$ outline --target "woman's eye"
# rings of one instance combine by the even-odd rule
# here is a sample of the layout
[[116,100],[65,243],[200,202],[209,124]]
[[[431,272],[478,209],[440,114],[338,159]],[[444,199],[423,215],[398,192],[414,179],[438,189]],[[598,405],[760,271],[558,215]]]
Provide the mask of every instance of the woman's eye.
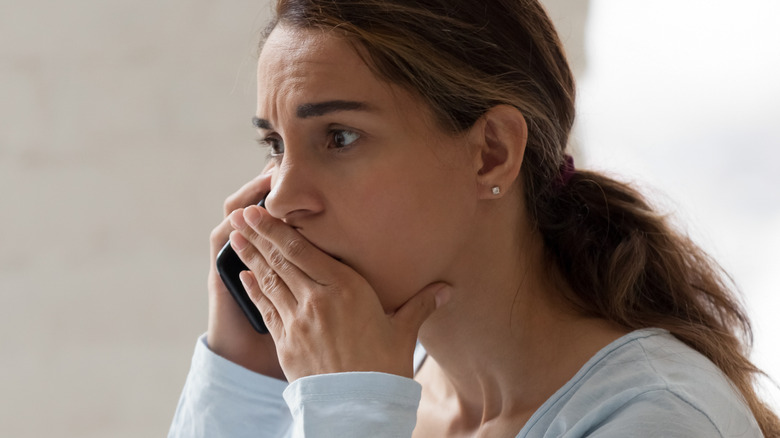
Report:
[[266,147],[270,150],[272,156],[281,155],[284,153],[284,143],[282,139],[274,137],[267,137],[257,141],[263,146]]
[[346,130],[332,130],[332,136],[333,144],[335,148],[343,148],[349,146],[360,138],[360,134],[352,131]]

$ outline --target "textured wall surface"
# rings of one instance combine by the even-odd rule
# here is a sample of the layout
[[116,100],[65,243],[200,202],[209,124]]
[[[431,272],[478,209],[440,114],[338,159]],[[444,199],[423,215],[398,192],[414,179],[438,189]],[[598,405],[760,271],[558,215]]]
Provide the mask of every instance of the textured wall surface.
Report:
[[0,8],[0,248],[0,437],[125,437],[164,436],[188,368],[195,337],[206,329],[206,275],[209,231],[220,220],[223,199],[262,168],[264,155],[253,143],[255,45],[268,8],[267,3],[247,0],[224,2],[192,1],[82,1],[2,0]]

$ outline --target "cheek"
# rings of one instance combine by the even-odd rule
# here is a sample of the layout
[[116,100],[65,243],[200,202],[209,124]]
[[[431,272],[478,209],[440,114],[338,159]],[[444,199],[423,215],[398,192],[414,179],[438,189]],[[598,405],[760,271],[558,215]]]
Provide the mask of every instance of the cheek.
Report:
[[376,178],[382,183],[376,187],[364,191],[359,203],[352,208],[360,212],[350,218],[351,225],[348,231],[355,260],[352,264],[374,287],[386,310],[394,310],[415,293],[432,282],[442,280],[455,253],[461,248],[473,217],[474,207],[467,182],[451,173],[440,170],[436,172],[429,172],[421,179],[409,174],[394,173],[390,179]]

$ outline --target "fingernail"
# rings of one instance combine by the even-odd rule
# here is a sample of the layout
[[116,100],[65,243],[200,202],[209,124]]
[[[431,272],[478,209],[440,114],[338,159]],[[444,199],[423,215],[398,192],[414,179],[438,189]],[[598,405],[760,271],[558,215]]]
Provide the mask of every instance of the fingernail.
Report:
[[249,225],[253,227],[257,226],[261,220],[261,213],[259,212],[257,207],[249,207],[244,210],[243,214],[244,218]]
[[252,286],[253,276],[251,272],[246,270],[240,272],[239,275],[240,280],[246,289],[248,289]]
[[235,251],[242,251],[246,247],[248,243],[246,239],[238,232],[235,231],[231,234],[230,239],[231,245]]
[[449,287],[443,285],[435,294],[435,302],[436,310],[444,305],[449,301],[451,296]]
[[238,209],[231,213],[229,217],[230,222],[234,229],[241,229],[245,227],[245,222],[243,216],[242,209]]

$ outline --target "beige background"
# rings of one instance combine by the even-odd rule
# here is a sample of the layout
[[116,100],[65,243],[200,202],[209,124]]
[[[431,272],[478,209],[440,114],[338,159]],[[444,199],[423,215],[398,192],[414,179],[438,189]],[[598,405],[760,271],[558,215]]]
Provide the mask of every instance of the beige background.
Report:
[[264,154],[253,144],[254,132],[250,122],[254,109],[254,53],[268,3],[255,1],[81,1],[1,0],[0,13],[0,266],[0,437],[131,437],[164,436],[170,423],[196,338],[206,328],[206,280],[209,231],[221,218],[222,199],[263,167]]
[[[223,199],[262,168],[264,155],[253,143],[254,79],[255,46],[269,6],[266,1],[88,1],[0,0],[0,245],[0,437],[127,437],[165,435],[187,371],[196,336],[205,330],[208,233],[220,219]],[[550,3],[577,70],[583,71],[582,32],[587,1],[560,0]]]

